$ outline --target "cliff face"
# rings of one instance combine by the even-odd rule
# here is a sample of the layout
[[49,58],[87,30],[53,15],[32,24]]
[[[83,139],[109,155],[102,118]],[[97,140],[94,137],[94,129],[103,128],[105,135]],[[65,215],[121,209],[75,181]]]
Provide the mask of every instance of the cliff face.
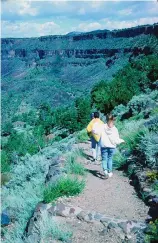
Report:
[[[151,26],[142,26],[133,28],[114,31],[95,31],[72,36],[67,35],[63,36],[48,36],[36,38],[23,38],[25,39],[17,38],[16,39],[10,38],[6,39],[2,39],[2,59],[7,59],[16,57],[21,58],[25,58],[25,61],[32,59],[34,61],[40,59],[44,59],[48,57],[53,57],[57,56],[71,58],[71,57],[78,58],[87,58],[94,59],[110,57],[122,51],[125,53],[137,53],[138,55],[143,53],[148,54],[152,52],[149,46],[145,46],[138,43],[134,43],[137,45],[133,45],[133,40],[138,40],[140,36],[143,36],[142,39],[147,39],[146,37],[150,35],[158,36],[158,24],[155,24]],[[130,43],[132,45],[128,48],[126,47],[126,42],[129,47]],[[114,48],[115,45],[118,48]],[[89,48],[92,46],[94,48]],[[121,42],[121,46],[119,45]]]
[[67,35],[45,36],[37,38],[2,38],[1,42],[2,66],[2,89],[4,97],[9,97],[6,102],[10,102],[14,101],[14,95],[25,94],[21,97],[30,103],[39,105],[41,102],[46,101],[50,102],[53,106],[64,102],[68,102],[76,96],[80,95],[84,92],[88,93],[93,85],[98,81],[103,80],[110,80],[116,72],[134,58],[140,55],[147,55],[158,52],[158,24],[153,25],[141,26],[133,28],[111,31],[105,30],[101,30],[84,33]]

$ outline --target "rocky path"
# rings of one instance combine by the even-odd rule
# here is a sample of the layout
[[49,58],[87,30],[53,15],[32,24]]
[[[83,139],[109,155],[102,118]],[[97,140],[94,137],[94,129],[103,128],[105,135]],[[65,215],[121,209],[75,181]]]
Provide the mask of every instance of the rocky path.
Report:
[[[112,178],[105,179],[102,175],[102,171],[101,164],[95,164],[91,161],[91,156],[90,143],[81,143],[76,145],[74,147],[83,149],[86,158],[79,161],[84,164],[88,171],[86,178],[86,187],[83,193],[76,197],[67,198],[62,200],[63,204],[72,205],[75,207],[79,207],[86,211],[93,212],[97,212],[107,216],[108,217],[114,219],[130,220],[140,222],[145,222],[147,215],[148,211],[148,207],[138,198],[134,189],[130,184],[128,178],[124,176],[122,172],[118,171],[114,171],[114,174]],[[76,219],[66,218],[66,224],[72,228],[73,234],[73,243],[92,242],[117,242],[143,242],[140,240],[136,241],[136,238],[133,238],[127,241],[123,238],[117,237],[120,233],[116,234],[116,227],[114,231],[112,229],[105,232],[103,225],[98,222],[94,224],[88,223],[84,221],[80,221]]]

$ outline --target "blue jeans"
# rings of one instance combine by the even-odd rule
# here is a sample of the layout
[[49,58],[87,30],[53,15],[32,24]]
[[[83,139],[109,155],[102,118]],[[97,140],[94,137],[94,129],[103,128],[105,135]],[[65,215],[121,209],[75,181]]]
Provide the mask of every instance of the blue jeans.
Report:
[[108,172],[112,172],[112,159],[115,152],[115,148],[102,147],[101,149],[102,163],[103,170],[107,170]]
[[92,136],[91,139],[92,153],[93,159],[98,159],[100,150],[100,143],[96,141]]

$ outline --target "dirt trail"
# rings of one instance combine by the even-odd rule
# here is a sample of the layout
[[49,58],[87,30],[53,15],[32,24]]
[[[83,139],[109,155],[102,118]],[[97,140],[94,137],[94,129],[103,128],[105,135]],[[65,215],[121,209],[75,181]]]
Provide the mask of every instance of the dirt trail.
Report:
[[[90,142],[85,143],[75,144],[75,148],[82,148],[86,157],[80,161],[88,170],[86,178],[86,187],[83,193],[77,197],[67,198],[63,200],[66,204],[70,204],[74,206],[78,206],[84,210],[89,211],[94,211],[103,214],[112,218],[118,218],[130,220],[136,220],[144,222],[148,212],[148,207],[138,198],[134,189],[129,183],[129,179],[123,175],[123,173],[119,171],[114,171],[113,177],[106,179],[102,179],[105,178],[101,176],[102,170],[101,163],[97,165],[90,160],[91,156]],[[98,223],[92,224],[84,222],[74,219],[67,218],[65,223],[70,225],[73,231],[73,243],[92,242],[109,242],[126,242],[120,240],[115,233],[109,233],[105,234],[100,233],[103,229],[102,225]],[[135,238],[132,242],[137,242]]]
[[122,172],[118,171],[114,171],[113,177],[106,179],[100,174],[103,174],[101,164],[97,165],[90,161],[91,156],[90,143],[82,143],[77,145],[78,148],[82,148],[87,158],[83,160],[84,165],[88,170],[88,174],[86,178],[86,187],[83,193],[76,197],[69,199],[73,205],[78,206],[86,210],[93,210],[105,214],[109,216],[119,217],[127,219],[143,220],[147,217],[148,208],[143,202],[143,201],[138,198],[134,189],[129,183],[128,177],[124,176]]

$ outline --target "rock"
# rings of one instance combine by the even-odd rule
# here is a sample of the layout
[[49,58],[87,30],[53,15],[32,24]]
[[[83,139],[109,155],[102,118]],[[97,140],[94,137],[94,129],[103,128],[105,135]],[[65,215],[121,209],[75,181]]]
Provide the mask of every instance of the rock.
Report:
[[130,230],[128,226],[128,223],[126,222],[122,222],[117,225],[122,229],[125,234],[127,234],[131,231]]
[[[93,212],[89,212],[81,211],[77,216],[78,219],[83,220],[81,221],[92,222],[92,223],[96,220],[95,217],[95,213]],[[100,221],[98,218],[97,221],[99,220]]]
[[6,226],[10,224],[11,222],[10,218],[6,210],[4,210],[1,215],[1,226]]
[[61,171],[59,165],[59,160],[58,162],[56,158],[50,166],[49,165],[49,170],[47,175],[46,176],[46,181],[44,182],[49,183],[47,182],[52,183],[53,183],[53,184],[57,182],[57,181],[60,177],[61,175]]
[[59,203],[49,208],[48,211],[50,213],[53,215],[67,217],[72,217],[76,216],[81,213],[82,209],[78,207],[75,207],[63,204],[64,203]]
[[107,217],[102,217],[100,221],[106,228],[111,221],[111,218]]
[[107,227],[108,229],[117,228],[118,226],[116,223],[112,222],[110,223],[109,223]]
[[94,215],[94,219],[97,220],[99,220],[100,221],[103,216],[101,214],[97,213]]
[[147,187],[143,188],[143,191],[145,192],[149,192],[153,191],[149,188],[145,188]]

